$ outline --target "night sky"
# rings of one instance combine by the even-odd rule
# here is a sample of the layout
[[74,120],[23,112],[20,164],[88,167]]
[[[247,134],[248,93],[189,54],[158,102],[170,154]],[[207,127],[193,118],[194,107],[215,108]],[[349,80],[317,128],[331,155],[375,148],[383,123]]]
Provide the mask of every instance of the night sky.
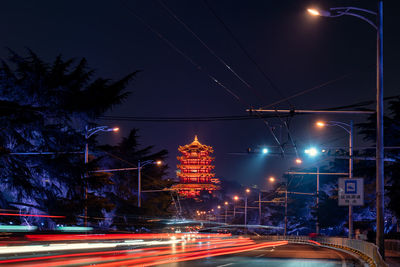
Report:
[[[354,6],[376,10],[376,1],[253,1],[211,0],[207,1],[277,87],[279,94],[257,69],[210,11],[203,0],[186,1],[168,0],[162,2],[169,8],[217,55],[230,65],[254,90],[249,89],[228,70],[156,1],[23,1],[1,1],[0,16],[0,58],[7,57],[7,47],[24,54],[27,46],[45,60],[50,61],[60,54],[67,58],[87,58],[90,67],[96,69],[96,75],[116,79],[136,70],[143,70],[129,87],[132,94],[126,102],[107,114],[115,116],[184,117],[246,115],[246,108],[265,106],[286,97],[343,76],[347,77],[289,101],[292,106],[301,109],[321,109],[352,104],[357,102],[375,99],[376,89],[376,32],[370,25],[356,18],[347,16],[336,18],[310,17],[305,11],[310,5],[325,8],[340,6]],[[260,120],[204,122],[127,122],[98,120],[98,124],[117,125],[122,129],[118,135],[103,135],[101,141],[115,144],[133,128],[140,128],[141,143],[145,145],[155,144],[155,149],[169,149],[170,176],[175,177],[177,147],[191,142],[197,133],[200,142],[214,147],[216,160],[216,177],[241,183],[246,185],[255,184],[265,187],[267,176],[274,175],[279,176],[293,164],[294,157],[289,152],[284,159],[278,156],[238,155],[233,153],[244,152],[249,147],[255,149],[263,145],[271,146],[271,150],[277,152],[276,144],[264,123]],[[339,128],[330,128],[320,131],[313,126],[316,119],[339,120],[347,122],[352,119],[359,123],[366,116],[294,116],[290,122],[290,131],[301,152],[308,146],[322,144],[328,146],[347,145],[347,134]],[[400,6],[393,0],[384,2],[384,47],[385,97],[399,94],[400,43],[398,11]],[[205,70],[199,70],[146,27],[135,15],[139,16]],[[240,102],[209,78],[204,72],[210,73],[241,98]],[[279,129],[279,119],[269,119],[269,123]],[[360,137],[356,137],[356,146],[366,145]],[[289,103],[283,101],[276,108],[289,108]],[[286,141],[286,134],[283,130],[282,139]],[[304,166],[313,166],[311,162],[306,162]]]

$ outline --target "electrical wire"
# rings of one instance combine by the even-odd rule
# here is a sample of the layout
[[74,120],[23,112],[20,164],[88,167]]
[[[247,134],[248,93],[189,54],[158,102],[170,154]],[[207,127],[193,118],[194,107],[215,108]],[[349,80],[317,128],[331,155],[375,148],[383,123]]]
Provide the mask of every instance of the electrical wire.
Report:
[[262,98],[264,97],[260,94],[243,78],[224,60],[219,56],[217,55],[215,51],[208,46],[189,26],[172,11],[162,0],[158,0],[158,3],[167,11],[169,15],[173,18],[179,23],[191,34],[200,42],[202,46],[206,48],[219,62],[231,72],[233,73],[235,77],[239,79],[244,85],[255,93],[258,97]]
[[[134,16],[152,32],[158,36],[161,40],[165,42],[175,51],[186,59],[199,70],[203,72],[212,80],[222,88],[232,95],[232,96],[246,107],[250,106],[236,94],[226,86],[219,81],[202,67],[198,64],[180,49],[175,46],[172,42],[167,39],[159,32],[142,18],[138,15],[125,3],[121,0],[121,2],[126,8],[126,10],[130,11]],[[282,146],[280,142],[266,120],[263,119],[264,124],[266,125],[274,139],[280,147],[283,156],[284,155],[284,151]],[[257,111],[256,115],[262,119],[262,116]]]
[[[272,80],[256,61],[244,47],[240,40],[239,40],[233,32],[222,19],[216,12],[208,2],[207,0],[203,0],[203,1],[205,5],[211,13],[218,21],[223,27],[230,36],[248,59],[254,64],[256,68],[261,74],[269,84],[272,89],[282,98],[286,98],[286,95],[280,90],[279,89]],[[291,106],[292,106],[289,100],[285,101]]]
[[[204,122],[227,121],[233,121],[261,119],[257,116],[245,115],[238,115],[236,116],[219,116],[197,117],[151,117],[129,116],[102,116],[97,119],[104,120],[115,120],[123,121],[146,122]],[[259,115],[263,118],[275,118],[276,115],[267,114],[269,115]],[[283,115],[286,116],[292,116],[290,115]]]
[[[189,26],[172,11],[162,0],[158,0],[158,2],[168,13],[172,17],[186,29],[190,33],[211,53],[214,57],[230,71],[248,88],[259,97],[262,98],[262,95],[240,76],[237,73],[234,69],[225,62],[222,58],[217,55],[215,51],[210,48]],[[289,129],[287,123],[282,120],[279,113],[277,111],[277,116],[286,128],[288,133],[288,137],[292,144],[294,148],[297,155],[298,155],[297,149],[294,143]],[[270,131],[276,140],[279,145],[280,141],[276,136],[273,131],[270,127],[267,121],[264,120],[265,125],[270,128]],[[259,67],[257,63],[253,60],[245,50],[243,46],[239,45],[245,52],[248,57],[250,57],[250,60],[254,63]],[[268,81],[273,85],[276,90],[276,87],[265,73],[263,72]],[[282,153],[284,153],[284,150],[282,146]],[[232,34],[233,35],[232,31],[228,31]]]
[[[263,109],[270,107],[273,107],[279,104],[288,100],[305,94],[324,87],[331,84],[349,77],[357,73],[361,72],[361,70],[357,70],[343,75],[342,75],[336,78],[307,89],[301,91],[283,99],[279,100],[265,106],[261,107]],[[369,64],[366,68],[373,66],[372,63],[370,66]]]

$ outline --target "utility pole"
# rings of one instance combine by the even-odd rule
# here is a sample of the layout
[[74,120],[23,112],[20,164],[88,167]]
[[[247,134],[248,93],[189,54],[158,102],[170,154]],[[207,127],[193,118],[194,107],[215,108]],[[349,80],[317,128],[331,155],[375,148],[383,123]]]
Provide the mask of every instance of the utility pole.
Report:
[[137,166],[138,174],[138,198],[137,203],[138,201],[138,206],[140,209],[141,205],[141,162],[139,159],[138,164],[138,168]]
[[245,222],[245,227],[247,233],[247,201],[248,203],[247,199],[247,195],[245,195],[245,218],[244,216]]
[[[353,121],[351,120],[349,126],[350,124],[349,135],[349,178],[350,180],[353,176],[353,132]],[[349,204],[349,230],[348,237],[349,239],[353,238],[353,208],[351,204]]]
[[317,180],[316,197],[316,208],[317,212],[316,225],[316,234],[319,234],[319,229],[320,231],[319,226],[319,165],[317,168]]
[[225,225],[227,222],[227,205],[225,205]]
[[259,223],[257,224],[261,225],[261,190],[259,193],[259,208],[258,206],[259,210]]
[[[284,219],[285,223],[284,234],[286,237],[287,231],[287,227],[288,221],[287,217],[288,203],[288,194],[306,195],[317,195],[313,193],[295,192],[287,191],[287,186],[285,191],[277,191],[277,193],[281,193],[279,194],[285,193],[285,202],[284,200],[285,206],[285,217]],[[261,201],[266,203],[269,202],[276,203],[276,201]]]
[[285,209],[284,224],[285,225],[284,228],[284,236],[288,235],[287,234],[287,215],[288,199],[288,192],[286,187],[285,194]]
[[383,115],[384,111],[383,106],[383,0],[379,0],[378,5],[378,10],[377,19],[378,23],[377,40],[377,104],[376,108],[377,116],[376,157],[376,208],[377,212],[376,227],[376,244],[382,257],[385,258],[384,239],[384,136]]

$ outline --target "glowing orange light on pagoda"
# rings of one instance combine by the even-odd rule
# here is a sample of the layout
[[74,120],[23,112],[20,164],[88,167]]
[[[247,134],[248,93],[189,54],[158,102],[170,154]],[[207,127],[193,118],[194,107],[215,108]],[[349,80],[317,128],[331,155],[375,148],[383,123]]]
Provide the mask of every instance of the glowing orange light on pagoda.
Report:
[[180,163],[177,167],[177,176],[179,177],[180,183],[171,187],[180,193],[180,195],[191,198],[199,196],[201,191],[211,193],[219,188],[218,184],[220,183],[219,179],[214,177],[215,175],[212,171],[215,167],[211,163],[215,159],[209,155],[214,152],[212,147],[200,143],[196,135],[193,142],[184,146],[179,146],[178,151],[183,154],[177,157]]

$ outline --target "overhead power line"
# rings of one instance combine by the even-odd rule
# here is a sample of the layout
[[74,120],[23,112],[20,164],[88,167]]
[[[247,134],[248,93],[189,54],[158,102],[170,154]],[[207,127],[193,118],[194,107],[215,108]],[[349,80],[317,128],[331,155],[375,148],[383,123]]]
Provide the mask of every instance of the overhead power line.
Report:
[[158,2],[168,13],[168,14],[184,27],[187,31],[199,41],[203,47],[207,49],[210,53],[212,55],[227,69],[237,78],[248,88],[254,92],[258,97],[263,98],[263,96],[254,89],[253,86],[242,77],[224,60],[212,49],[203,40],[180,18],[161,0],[158,0]]
[[[102,116],[97,119],[104,120],[112,120],[124,121],[147,122],[205,122],[228,121],[252,120],[259,120],[260,118],[259,116],[245,115],[240,115],[236,116],[221,116],[199,117],[150,117],[128,116]],[[270,115],[261,115],[262,118],[274,118],[277,116],[274,114]]]
[[[230,89],[218,80],[201,66],[198,64],[190,57],[186,54],[180,49],[175,46],[172,42],[165,38],[162,34],[149,24],[125,3],[122,0],[121,2],[126,8],[129,11],[142,23],[152,32],[157,35],[160,39],[168,44],[171,48],[182,56],[187,60],[194,66],[199,70],[206,74],[206,75],[218,85],[230,94],[243,105],[247,107],[251,106],[242,99]],[[273,138],[279,145],[281,149],[282,154],[284,154],[283,148],[279,140],[275,134],[267,121],[263,119],[261,114],[255,113],[261,119],[262,119],[264,123],[267,127]]]
[[[249,60],[256,68],[261,74],[269,84],[272,89],[282,98],[286,98],[286,95],[281,91],[267,74],[245,48],[241,42],[223,20],[216,12],[208,2],[207,0],[203,0],[203,1],[208,9],[211,13],[218,21],[223,27],[226,31]],[[285,101],[291,106],[291,104],[289,100]]]

